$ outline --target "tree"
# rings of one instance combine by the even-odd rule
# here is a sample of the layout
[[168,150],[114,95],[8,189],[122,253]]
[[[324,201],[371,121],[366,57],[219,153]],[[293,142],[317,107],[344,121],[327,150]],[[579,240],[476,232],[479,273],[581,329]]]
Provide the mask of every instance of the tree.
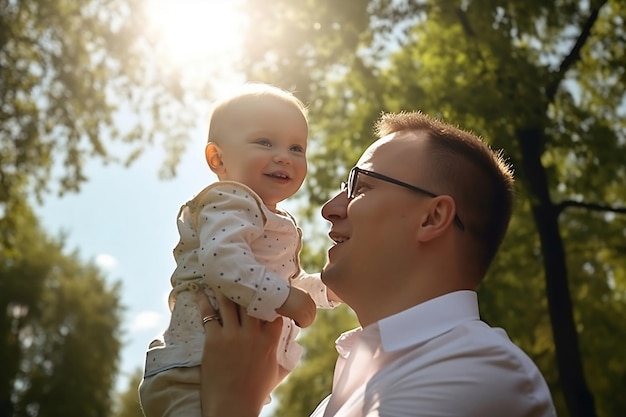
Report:
[[41,230],[32,213],[24,207],[15,216],[17,231],[12,251],[4,248],[0,260],[0,311],[7,313],[0,315],[0,356],[3,362],[0,372],[0,416],[100,416],[109,414],[111,407],[111,394],[116,373],[121,342],[121,313],[119,284],[109,285],[95,265],[81,262],[77,253],[65,254],[62,241],[49,238]]
[[142,417],[144,416],[139,403],[138,391],[138,387],[143,378],[143,371],[140,367],[133,371],[129,377],[127,390],[119,394],[117,410],[113,415],[115,417]]
[[625,89],[626,39],[620,1],[503,2],[378,0],[369,2],[316,0],[297,4],[282,0],[262,4],[251,0],[245,5],[255,23],[249,32],[245,66],[250,78],[267,80],[297,91],[310,106],[313,143],[307,194],[313,204],[320,204],[364,147],[371,142],[371,126],[381,111],[421,110],[477,132],[489,140],[493,148],[504,148],[516,169],[518,182],[518,204],[506,242],[481,291],[483,316],[496,325],[503,325],[540,365],[554,393],[560,415],[583,416],[611,416],[626,408],[625,400],[612,395],[618,387],[625,387],[626,364],[618,346],[626,337],[626,325],[618,319],[625,310],[626,270],[620,255],[623,251],[625,177],[623,154],[626,144],[624,102]]
[[[146,2],[138,0],[90,0],[77,2],[60,0],[0,0],[0,176],[0,205],[2,209],[22,192],[40,197],[55,187],[59,192],[76,191],[87,179],[83,171],[85,160],[96,157],[106,162],[121,161],[120,149],[125,148],[125,162],[129,163],[139,155],[144,147],[159,141],[166,147],[169,155],[162,174],[173,175],[180,153],[188,139],[189,128],[196,119],[197,99],[206,98],[209,86],[178,67],[159,60],[159,32],[154,28],[150,29]],[[9,233],[12,222],[11,211],[3,210],[5,233]]]

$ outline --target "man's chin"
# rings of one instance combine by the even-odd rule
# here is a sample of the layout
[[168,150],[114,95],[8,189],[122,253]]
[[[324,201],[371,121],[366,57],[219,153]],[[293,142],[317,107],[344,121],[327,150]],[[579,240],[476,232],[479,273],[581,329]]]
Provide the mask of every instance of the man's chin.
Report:
[[324,284],[328,285],[328,282],[332,282],[333,270],[333,266],[328,260],[322,269],[320,275],[321,280]]

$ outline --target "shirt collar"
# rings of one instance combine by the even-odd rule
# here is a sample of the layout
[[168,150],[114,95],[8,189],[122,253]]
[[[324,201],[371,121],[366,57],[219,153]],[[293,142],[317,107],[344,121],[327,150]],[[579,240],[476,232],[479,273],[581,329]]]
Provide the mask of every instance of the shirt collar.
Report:
[[478,300],[476,292],[468,290],[463,290],[446,294],[419,304],[411,308],[383,319],[372,325],[379,328],[382,346],[385,351],[390,352],[402,349],[425,342],[448,331],[465,322],[479,320]]
[[417,305],[394,315],[385,318],[364,328],[357,328],[343,333],[336,341],[336,348],[340,356],[347,357],[355,344],[362,339],[379,339],[384,351],[392,352],[425,342],[448,331],[461,324],[469,321],[480,320],[477,295],[474,291],[462,290],[440,296]]

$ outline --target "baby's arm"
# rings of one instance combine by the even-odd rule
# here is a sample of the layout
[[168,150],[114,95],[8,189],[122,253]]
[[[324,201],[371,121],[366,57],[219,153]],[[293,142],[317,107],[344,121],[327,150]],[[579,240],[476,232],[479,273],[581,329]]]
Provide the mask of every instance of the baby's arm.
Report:
[[203,279],[214,291],[220,291],[233,301],[245,307],[250,315],[263,320],[272,321],[278,316],[276,310],[286,302],[291,289],[287,282],[258,262],[251,250],[251,242],[264,236],[264,216],[261,204],[247,188],[237,183],[220,183],[216,186],[208,188],[198,203],[199,207],[198,218],[198,237],[199,241],[198,256]]
[[321,282],[319,273],[312,275],[305,272],[301,271],[300,275],[291,281],[292,285],[289,296],[283,305],[276,311],[280,314],[291,318],[301,327],[308,327],[313,321],[316,315],[316,308],[335,308],[341,301],[336,295]]
[[294,286],[292,286],[288,297],[284,304],[276,310],[278,314],[288,317],[294,320],[298,326],[304,328],[310,326],[314,321],[316,314],[316,304],[308,293]]
[[319,273],[314,274],[310,274],[302,270],[299,276],[298,276],[291,281],[292,286],[296,287],[305,291],[310,294],[318,308],[334,308],[343,302],[338,296],[321,281]]

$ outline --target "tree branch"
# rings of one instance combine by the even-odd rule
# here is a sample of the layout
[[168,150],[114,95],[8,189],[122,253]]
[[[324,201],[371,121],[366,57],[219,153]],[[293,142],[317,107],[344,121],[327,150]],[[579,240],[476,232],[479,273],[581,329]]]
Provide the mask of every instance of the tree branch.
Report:
[[466,14],[461,8],[457,8],[456,10],[457,16],[465,32],[468,37],[475,37],[475,32],[470,24]]
[[575,207],[584,208],[593,211],[610,212],[622,214],[626,214],[626,207],[615,207],[608,205],[596,203],[587,203],[579,201],[569,200],[565,200],[556,205],[557,214],[559,214],[569,207]]
[[590,36],[591,30],[597,19],[601,8],[606,4],[608,0],[601,0],[596,7],[592,9],[590,15],[582,27],[581,33],[567,56],[562,61],[555,78],[546,88],[546,96],[549,102],[553,101],[557,91],[566,73],[580,58],[580,52]]

